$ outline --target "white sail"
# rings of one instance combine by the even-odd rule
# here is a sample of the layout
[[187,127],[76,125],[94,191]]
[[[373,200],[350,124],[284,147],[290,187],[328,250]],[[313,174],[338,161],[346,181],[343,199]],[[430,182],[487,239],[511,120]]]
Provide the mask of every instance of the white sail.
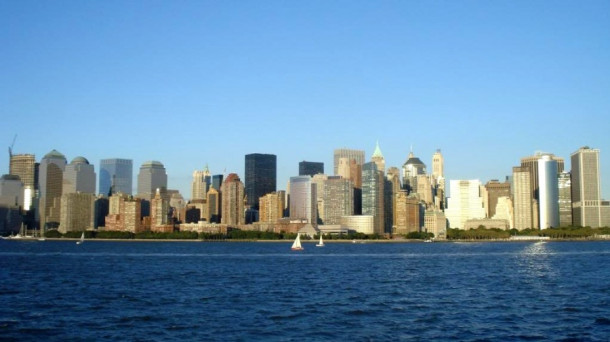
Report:
[[297,234],[297,236],[292,246],[292,250],[299,250],[303,249],[301,245],[300,238],[300,234]]
[[80,244],[84,242],[84,236],[85,238],[84,231],[81,235],[81,236],[80,240],[76,242],[76,244]]
[[321,247],[325,246],[324,245],[322,234],[320,234],[320,236],[319,243],[315,246]]

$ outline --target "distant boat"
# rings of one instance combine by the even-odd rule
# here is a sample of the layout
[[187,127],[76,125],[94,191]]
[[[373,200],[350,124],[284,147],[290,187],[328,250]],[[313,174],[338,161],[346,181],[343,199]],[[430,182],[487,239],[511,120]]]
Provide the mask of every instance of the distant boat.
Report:
[[77,241],[76,244],[82,244],[84,241],[85,236],[84,232],[83,232],[80,238],[81,239]]
[[323,240],[322,234],[320,234],[320,236],[319,243],[315,245],[317,246],[315,247],[323,247],[325,246]]
[[41,237],[37,239],[39,240],[37,241],[45,241],[47,240],[43,237]]
[[428,239],[424,240],[424,242],[428,243],[433,242],[431,239]]
[[300,234],[297,234],[297,236],[291,248],[291,250],[295,251],[304,250],[304,249],[301,245],[300,238]]

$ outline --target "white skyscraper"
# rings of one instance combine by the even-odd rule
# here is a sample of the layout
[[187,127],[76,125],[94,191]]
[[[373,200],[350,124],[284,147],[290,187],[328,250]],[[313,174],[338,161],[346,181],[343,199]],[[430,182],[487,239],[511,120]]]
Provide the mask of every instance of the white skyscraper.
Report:
[[458,228],[462,229],[465,225],[465,222],[470,219],[478,219],[485,218],[486,213],[483,204],[483,198],[480,193],[481,183],[479,180],[450,180],[450,196],[447,200],[448,207],[445,211],[445,215],[449,223],[449,228]]
[[317,189],[310,176],[298,176],[290,178],[290,219],[304,219],[313,225],[317,225]]
[[538,173],[539,195],[539,209],[540,229],[544,229],[554,227],[559,227],[559,206],[558,183],[558,172],[557,161],[552,159],[547,155],[543,155],[538,161]]

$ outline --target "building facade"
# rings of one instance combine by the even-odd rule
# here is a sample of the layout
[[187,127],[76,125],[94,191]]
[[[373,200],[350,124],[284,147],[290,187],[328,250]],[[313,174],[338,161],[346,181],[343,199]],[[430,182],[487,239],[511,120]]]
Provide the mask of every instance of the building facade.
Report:
[[382,234],[386,233],[384,216],[385,212],[384,205],[384,192],[385,178],[382,171],[379,171],[375,162],[364,163],[362,170],[362,215],[369,215],[374,217],[374,227],[375,233]]
[[88,229],[93,229],[95,216],[95,202],[96,198],[93,193],[82,193],[70,192],[62,194],[61,201],[60,225],[58,229],[60,233],[65,233],[73,231],[84,231]]
[[39,170],[39,187],[40,193],[39,208],[40,227],[43,234],[45,229],[56,228],[59,226],[60,216],[61,197],[63,189],[63,173],[67,163],[65,156],[56,150],[53,150],[44,156],[40,163]]
[[[341,158],[345,158],[348,164],[353,160],[355,164],[361,167],[365,163],[364,150],[358,150],[343,148],[339,149],[335,149],[333,158],[334,162],[334,175],[339,175],[339,162]],[[351,180],[355,182],[355,186],[359,185],[353,179]]]
[[270,154],[253,153],[245,156],[245,192],[247,199],[247,205],[251,208],[258,209],[259,203],[259,198],[268,193],[276,192],[277,172],[277,159],[276,155]]
[[138,179],[138,192],[137,196],[148,201],[152,199],[156,193],[157,189],[167,189],[167,176],[165,167],[160,161],[148,161],[143,163],[139,170]]
[[310,223],[315,226],[317,225],[317,188],[310,176],[298,176],[290,178],[290,196],[289,207],[290,219],[297,220],[304,220],[308,223]]
[[449,227],[454,228],[464,229],[466,221],[472,219],[480,219],[485,218],[486,214],[483,204],[483,198],[481,195],[481,184],[479,180],[450,180],[450,196],[447,200],[447,209],[444,211],[449,224]]
[[322,222],[325,225],[337,225],[341,224],[341,217],[353,215],[353,185],[350,181],[339,176],[330,176],[324,181],[323,197],[324,216]]
[[66,166],[63,175],[63,193],[81,193],[96,194],[96,175],[93,164],[92,166],[85,157],[76,157]]
[[206,199],[207,192],[211,185],[211,175],[207,164],[204,170],[197,170],[193,172],[193,179],[191,187],[191,200],[195,200]]
[[533,222],[533,200],[531,184],[531,173],[527,167],[513,167],[513,184],[514,228],[521,230],[534,227]]
[[245,196],[245,188],[239,177],[234,173],[230,173],[224,181],[221,188],[222,213],[221,218],[221,223],[229,225],[241,225],[245,224],[245,208],[244,204]]
[[561,227],[565,227],[572,226],[572,208],[571,185],[571,174],[565,171],[560,173],[558,177],[558,184],[559,206],[559,222]]
[[587,147],[583,147],[571,154],[571,171],[572,179],[571,184],[572,206],[572,217],[574,226],[587,226],[595,228],[604,226],[610,223],[604,222],[602,212],[601,181],[599,161],[599,149],[595,149]]
[[558,162],[547,155],[543,155],[538,161],[538,173],[539,201],[539,225],[540,229],[555,228],[560,226],[559,219],[559,206],[558,183]]
[[317,174],[324,174],[324,163],[322,162],[317,162],[301,161],[303,162],[299,162],[299,176],[312,176],[312,177]]
[[98,190],[100,194],[109,195],[120,192],[129,195],[131,195],[133,191],[133,161],[129,159],[111,158],[113,159],[104,159],[100,160],[99,182],[99,186]]
[[276,192],[270,193],[263,196],[259,199],[259,221],[262,223],[275,223],[282,219],[285,206],[285,191],[278,191]]
[[401,190],[395,194],[395,201],[396,209],[394,215],[393,233],[399,235],[407,235],[408,233],[420,231],[421,226],[420,207],[420,202],[416,196],[410,196],[406,190]]
[[511,197],[511,190],[510,183],[507,181],[501,183],[497,180],[491,180],[484,185],[487,191],[487,204],[486,208],[487,212],[487,217],[493,217],[496,213],[498,201],[500,197]]

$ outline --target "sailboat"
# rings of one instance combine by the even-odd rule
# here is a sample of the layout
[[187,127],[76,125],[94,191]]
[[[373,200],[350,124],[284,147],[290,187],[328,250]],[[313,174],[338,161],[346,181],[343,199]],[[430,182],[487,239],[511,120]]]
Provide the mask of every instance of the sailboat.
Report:
[[297,236],[293,244],[292,245],[291,250],[295,251],[304,250],[304,249],[301,245],[300,238],[300,234],[297,234]]
[[80,240],[77,241],[76,244],[82,244],[84,242],[84,238],[85,236],[84,231],[81,236]]
[[323,247],[325,246],[323,240],[322,234],[320,233],[319,243],[315,245],[317,246],[315,247]]

